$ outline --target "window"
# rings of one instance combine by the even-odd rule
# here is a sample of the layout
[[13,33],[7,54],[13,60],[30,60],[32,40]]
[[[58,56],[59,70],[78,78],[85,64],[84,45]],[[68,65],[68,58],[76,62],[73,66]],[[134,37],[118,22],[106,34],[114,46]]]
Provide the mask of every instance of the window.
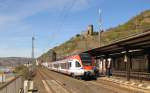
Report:
[[77,61],[76,62],[76,67],[81,67],[80,63]]
[[61,63],[60,66],[61,64],[61,69],[66,69],[66,63]]
[[147,64],[148,64],[146,60],[144,55],[135,55],[137,56],[133,55],[132,56],[132,60],[131,58],[132,64],[131,62],[132,70],[132,71],[139,72],[146,72],[148,68]]
[[81,53],[80,56],[82,63],[82,65],[87,66],[92,65],[92,57],[87,53]]
[[87,60],[91,61],[92,59],[92,57],[87,53],[81,53],[80,55],[79,53],[81,60]]
[[72,65],[70,61],[69,63],[69,67],[73,66]]
[[58,68],[60,66],[58,64],[54,64],[54,68]]

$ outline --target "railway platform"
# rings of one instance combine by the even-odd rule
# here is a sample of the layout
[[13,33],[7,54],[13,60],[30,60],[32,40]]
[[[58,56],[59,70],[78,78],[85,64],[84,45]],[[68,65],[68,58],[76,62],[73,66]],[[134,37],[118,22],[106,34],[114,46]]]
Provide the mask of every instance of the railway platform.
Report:
[[126,78],[122,77],[110,76],[112,77],[99,77],[98,80],[103,81],[104,81],[116,84],[120,85],[122,87],[129,88],[134,90],[138,90],[142,92],[146,92],[150,91],[150,81],[142,81],[134,79],[133,79],[129,81],[126,80]]

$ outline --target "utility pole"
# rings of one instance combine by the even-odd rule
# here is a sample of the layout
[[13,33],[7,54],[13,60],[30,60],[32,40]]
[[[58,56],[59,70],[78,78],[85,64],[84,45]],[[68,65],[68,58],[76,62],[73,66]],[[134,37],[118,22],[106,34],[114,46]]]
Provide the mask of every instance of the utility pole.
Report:
[[35,37],[33,35],[32,40],[32,71],[36,70],[35,69],[35,65],[34,54],[34,47],[35,49],[34,43]]
[[30,60],[28,70],[29,72],[28,79],[32,79],[32,78],[35,74],[36,66],[35,68],[36,63],[35,65],[34,54],[34,41],[35,39],[33,35],[32,40],[32,45],[31,58],[31,62]]
[[100,8],[99,11],[99,47],[101,47],[101,43],[102,39],[101,41],[101,35],[103,31],[102,26],[102,12]]
[[32,62],[34,59],[34,41],[35,39],[33,35],[32,40]]

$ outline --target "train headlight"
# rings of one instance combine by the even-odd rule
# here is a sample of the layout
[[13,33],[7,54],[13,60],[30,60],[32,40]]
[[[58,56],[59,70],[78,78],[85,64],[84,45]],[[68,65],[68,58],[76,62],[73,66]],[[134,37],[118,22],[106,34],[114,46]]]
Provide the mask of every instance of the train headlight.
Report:
[[82,66],[80,69],[84,69]]

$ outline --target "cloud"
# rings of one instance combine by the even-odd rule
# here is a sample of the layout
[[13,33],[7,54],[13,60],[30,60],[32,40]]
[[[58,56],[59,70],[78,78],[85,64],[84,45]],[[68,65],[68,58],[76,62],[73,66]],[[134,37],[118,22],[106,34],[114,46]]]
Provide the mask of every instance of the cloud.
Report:
[[[82,9],[87,9],[88,6],[89,8],[90,2],[91,0],[0,0],[0,31],[1,37],[0,35],[0,40],[3,46],[0,46],[0,52],[1,50],[0,56],[25,56],[29,55],[30,56],[31,47],[30,43],[31,31],[34,31],[35,28],[32,27],[32,24],[28,24],[25,22],[27,18],[29,18],[35,15],[35,16],[43,12],[58,13],[70,12],[76,12],[84,10]],[[41,54],[42,51],[43,53],[43,49],[38,47],[37,52],[38,52],[37,55]]]
[[72,8],[71,10],[74,11],[79,11],[87,7],[88,7],[89,3],[89,1],[92,1],[90,0],[4,0],[0,2],[0,23],[1,25],[5,24],[3,25],[9,24],[13,22],[17,22],[26,18],[27,17],[32,16],[38,13],[45,11],[60,11],[58,12],[65,10],[67,11],[67,9]]

